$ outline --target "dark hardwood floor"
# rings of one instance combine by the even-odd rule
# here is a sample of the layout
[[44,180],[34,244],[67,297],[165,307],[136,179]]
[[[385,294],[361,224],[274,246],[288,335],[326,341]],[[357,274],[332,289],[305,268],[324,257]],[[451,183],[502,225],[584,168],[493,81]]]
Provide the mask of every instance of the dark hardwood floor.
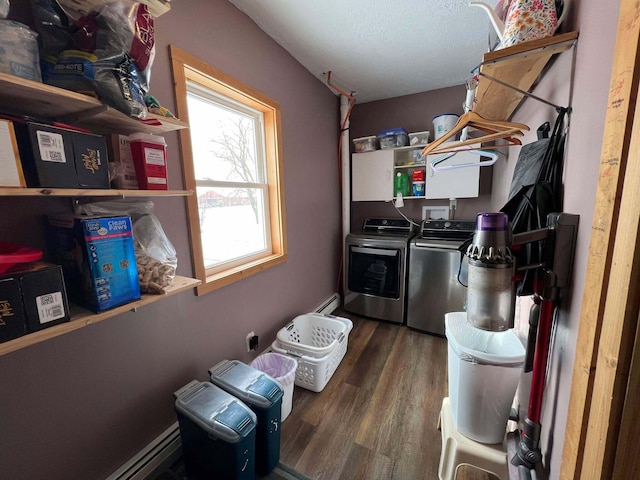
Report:
[[[337,310],[335,314],[352,319],[354,327],[349,336],[347,353],[325,389],[320,394],[295,386],[292,412],[282,425],[281,461],[316,480],[433,480],[438,478],[438,468],[441,449],[441,435],[437,423],[443,398],[447,396],[447,344],[445,339],[416,332],[404,327],[362,318]],[[486,480],[496,478],[470,467],[460,467],[457,480]]]

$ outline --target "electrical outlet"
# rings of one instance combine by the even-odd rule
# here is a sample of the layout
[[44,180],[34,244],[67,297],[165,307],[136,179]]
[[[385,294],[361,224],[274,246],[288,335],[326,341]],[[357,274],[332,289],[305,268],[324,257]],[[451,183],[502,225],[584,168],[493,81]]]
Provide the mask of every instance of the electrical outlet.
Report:
[[246,344],[247,352],[253,351],[252,350],[252,339],[257,336],[256,335],[255,332],[251,331],[246,336]]

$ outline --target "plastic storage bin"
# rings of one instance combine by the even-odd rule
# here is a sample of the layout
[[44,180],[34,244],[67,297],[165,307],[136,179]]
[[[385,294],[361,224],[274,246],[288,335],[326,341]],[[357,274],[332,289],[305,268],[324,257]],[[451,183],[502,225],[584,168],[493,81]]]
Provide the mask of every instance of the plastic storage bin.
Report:
[[276,381],[263,372],[237,360],[224,360],[209,369],[210,378],[212,383],[238,398],[248,405],[257,417],[255,457],[256,473],[267,476],[277,465],[280,454],[280,433],[282,389]]
[[361,153],[366,152],[373,151],[377,150],[378,146],[378,141],[376,136],[366,136],[368,137],[363,137],[355,139],[353,141],[356,153]]
[[378,135],[378,139],[380,144],[380,149],[388,149],[400,147],[409,145],[409,136],[404,128],[392,128],[394,129],[385,130],[381,131]]
[[419,132],[409,133],[409,144],[412,146],[416,146],[427,145],[429,141],[430,131]]
[[0,43],[2,46],[2,54],[0,57],[0,72],[14,75],[29,80],[38,82],[42,82],[38,49],[37,34],[31,30],[24,24],[10,20],[0,19]]
[[[295,385],[316,392],[322,391],[334,373],[347,351],[348,335],[353,327],[351,320],[340,317],[317,314],[308,314],[297,317],[288,325],[278,332],[278,338],[272,343],[272,350],[277,353],[291,355],[297,358],[298,366],[296,370]],[[315,341],[317,346],[312,345]],[[338,326],[339,322],[343,326]]]
[[525,353],[524,347],[513,331],[493,332],[477,329],[468,322],[466,312],[445,313],[445,333],[448,340],[448,369],[449,395],[453,420],[459,432],[477,442],[491,444],[502,442],[505,435],[507,422],[524,361]]
[[284,393],[282,398],[281,417],[281,422],[284,422],[291,412],[296,370],[298,364],[297,360],[289,356],[273,352],[267,352],[254,359],[250,364],[250,366],[266,373],[277,381],[283,389]]
[[211,383],[194,380],[174,393],[176,411],[179,424],[185,467],[189,479],[200,480],[209,480],[215,478],[237,480],[253,480],[255,476],[255,457],[256,415],[240,400]]
[[[459,118],[458,114],[442,114],[433,118],[434,134],[434,138],[437,140],[452,129],[456,124]],[[456,139],[453,137],[447,140],[452,141]]]

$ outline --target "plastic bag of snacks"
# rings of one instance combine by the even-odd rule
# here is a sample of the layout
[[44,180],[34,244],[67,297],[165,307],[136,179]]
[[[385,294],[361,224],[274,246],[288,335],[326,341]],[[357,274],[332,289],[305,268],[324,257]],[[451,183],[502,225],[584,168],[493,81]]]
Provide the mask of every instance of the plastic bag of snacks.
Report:
[[164,289],[171,284],[175,275],[177,265],[176,250],[166,236],[158,219],[153,215],[144,215],[134,222],[133,226],[134,238],[134,243],[140,288],[142,292],[157,294],[163,293]]
[[[150,74],[155,54],[154,20],[145,4],[121,1],[108,3],[98,6],[88,14],[70,22],[69,28],[65,26],[69,19],[63,20],[55,7],[58,3],[53,0],[35,0],[40,8],[32,7],[36,23],[47,35],[41,47],[45,73],[44,82],[63,88],[96,95],[107,104],[135,118],[146,118],[148,110],[143,99],[149,90]],[[57,47],[66,44],[67,32],[71,35],[72,47],[56,52]]]

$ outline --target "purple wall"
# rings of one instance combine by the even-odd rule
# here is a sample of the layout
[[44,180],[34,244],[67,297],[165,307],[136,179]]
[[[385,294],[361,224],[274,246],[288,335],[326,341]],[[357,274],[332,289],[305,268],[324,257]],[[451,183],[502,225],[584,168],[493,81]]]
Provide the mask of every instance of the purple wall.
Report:
[[[175,421],[171,393],[192,379],[206,380],[208,368],[224,358],[252,359],[255,355],[245,352],[245,335],[253,329],[260,337],[260,351],[270,344],[279,328],[296,315],[310,310],[335,291],[341,251],[339,175],[337,170],[338,100],[331,92],[264,33],[251,20],[225,0],[205,2],[177,1],[170,12],[156,20],[156,56],[151,79],[152,93],[169,109],[175,108],[167,46],[173,43],[281,103],[288,262],[199,298],[191,291],[63,336],[0,357],[0,381],[3,397],[0,413],[0,477],[15,480],[81,480],[105,478]],[[18,199],[0,198],[0,210],[5,218],[0,239],[43,245],[41,213],[68,208],[68,200]],[[184,198],[155,198],[156,212],[179,255],[178,275],[192,275]],[[169,187],[183,189],[177,133],[165,134],[169,147]],[[27,2],[15,0],[13,7],[22,8]],[[6,222],[8,212],[21,211]]]

